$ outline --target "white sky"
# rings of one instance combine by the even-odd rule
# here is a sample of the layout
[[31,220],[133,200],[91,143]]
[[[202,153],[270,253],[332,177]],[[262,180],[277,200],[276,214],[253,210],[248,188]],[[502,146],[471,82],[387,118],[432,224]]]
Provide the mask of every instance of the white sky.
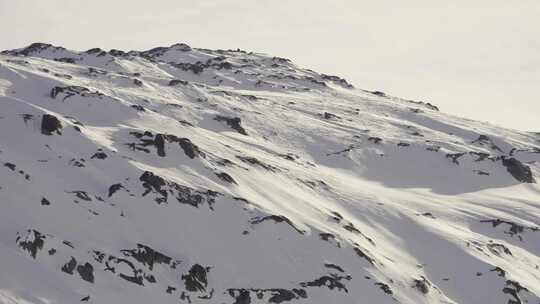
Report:
[[424,0],[394,1],[386,0],[367,1],[361,0],[227,0],[155,0],[149,1],[127,0],[0,0],[0,49],[18,48],[34,42],[47,42],[73,49],[84,50],[94,47],[115,48],[124,50],[149,48],[183,42],[195,47],[229,49],[238,48],[290,58],[300,65],[321,72],[343,76],[359,88],[385,91],[392,95],[431,102],[439,106],[442,111],[523,130],[540,131],[540,0],[458,0],[450,1]]

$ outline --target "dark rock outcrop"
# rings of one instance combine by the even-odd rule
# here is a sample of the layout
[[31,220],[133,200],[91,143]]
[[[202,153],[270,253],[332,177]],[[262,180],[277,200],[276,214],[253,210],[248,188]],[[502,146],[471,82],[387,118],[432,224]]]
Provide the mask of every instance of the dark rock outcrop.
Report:
[[22,249],[29,252],[31,256],[35,259],[37,254],[44,246],[46,237],[38,231],[32,229],[27,231],[27,235],[24,238],[19,235],[17,236],[16,241],[17,245]]
[[141,244],[137,244],[137,249],[124,250],[120,251],[126,256],[131,256],[139,262],[148,267],[150,271],[153,270],[154,264],[165,264],[169,265],[172,261],[171,257],[167,256],[166,255],[155,250],[147,246]]
[[62,124],[61,123],[59,119],[52,115],[48,114],[44,114],[42,117],[41,129],[41,133],[49,136],[54,134],[52,133],[55,133],[59,135],[61,135]]
[[94,281],[93,266],[89,263],[84,263],[86,264],[77,266],[77,271],[83,280],[88,281],[86,282],[94,283]]
[[223,121],[230,127],[235,130],[239,133],[243,135],[248,135],[246,131],[241,125],[241,119],[238,117],[229,117],[218,115],[214,118],[214,120],[219,121]]
[[77,265],[76,259],[73,257],[71,257],[70,261],[65,264],[61,267],[61,271],[62,271],[68,274],[72,275]]
[[194,264],[186,275],[182,275],[181,279],[184,281],[185,286],[186,290],[193,292],[197,292],[197,291],[201,292],[205,291],[208,284],[207,277],[207,272],[209,271],[209,267],[204,267],[198,264]]
[[502,158],[502,164],[506,167],[508,172],[517,180],[523,183],[534,183],[536,182],[533,176],[530,168],[515,158]]

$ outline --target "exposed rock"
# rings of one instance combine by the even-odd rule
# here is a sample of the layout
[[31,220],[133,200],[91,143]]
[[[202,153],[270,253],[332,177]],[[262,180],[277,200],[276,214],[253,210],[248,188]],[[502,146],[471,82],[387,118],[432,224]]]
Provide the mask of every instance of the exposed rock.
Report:
[[168,181],[146,170],[139,179],[143,182],[143,187],[147,190],[142,194],[144,196],[153,191],[160,195],[154,200],[158,203],[166,203],[170,193],[178,202],[196,207],[203,203],[207,203],[210,209],[213,209],[212,205],[215,201],[215,198],[219,193],[209,190],[205,192],[200,191]]
[[206,291],[207,283],[208,285],[207,278],[207,272],[209,271],[209,267],[204,267],[198,264],[194,264],[190,270],[188,274],[182,276],[181,278],[184,282],[186,290],[193,292],[198,292]]
[[246,131],[241,125],[241,119],[237,117],[229,117],[217,115],[214,119],[214,120],[219,121],[224,121],[230,127],[235,130],[239,133],[243,135],[248,135]]
[[184,85],[188,85],[188,82],[183,80],[174,79],[170,81],[168,85],[170,86],[174,86],[180,84]]
[[164,157],[165,155],[165,142],[164,135],[162,134],[156,134],[156,135],[154,139],[154,144],[157,150],[158,157],[159,156]]
[[122,184],[121,183],[117,183],[110,186],[108,190],[108,197],[110,197],[117,191],[123,188],[124,188]]
[[73,271],[74,271],[77,265],[76,259],[73,257],[71,257],[70,261],[65,264],[61,267],[61,271],[62,271],[68,274],[73,275]]
[[269,171],[275,171],[278,169],[270,165],[268,165],[258,160],[257,158],[253,157],[239,156],[235,156],[243,162],[258,166],[265,169]]
[[270,220],[275,222],[276,223],[280,223],[284,222],[293,228],[298,232],[301,234],[304,234],[304,231],[301,230],[294,225],[287,217],[279,215],[267,215],[269,216],[260,217],[256,217],[249,222],[253,225],[261,223]]
[[94,283],[94,281],[93,266],[89,263],[84,263],[86,264],[77,266],[77,271],[83,280],[88,281],[86,282]]
[[178,143],[183,150],[186,155],[190,158],[193,159],[198,156],[204,156],[203,154],[196,145],[192,143],[189,139],[185,138],[180,138],[175,142],[179,142]]
[[166,143],[178,143],[184,152],[189,158],[193,159],[198,156],[205,157],[204,153],[200,151],[200,149],[187,138],[179,138],[174,135],[157,133],[153,139],[152,136],[154,135],[148,131],[143,133],[139,132],[130,132],[130,134],[138,138],[141,141],[138,143],[133,143],[127,144],[132,150],[136,150],[143,151],[149,153],[150,151],[144,147],[150,146],[154,146],[156,148],[158,156],[162,157],[166,157]]
[[496,227],[502,224],[508,225],[509,226],[508,230],[503,232],[511,236],[517,235],[520,240],[522,240],[521,234],[526,230],[528,230],[534,232],[540,232],[540,228],[538,227],[527,227],[523,225],[518,224],[514,222],[498,219],[492,219],[488,220],[482,220],[479,222],[484,223],[491,223],[492,227]]
[[235,298],[235,302],[232,304],[251,304],[251,302],[250,291],[245,289],[229,289],[228,292],[231,297]]
[[321,78],[324,80],[331,81],[345,88],[349,88],[350,89],[354,88],[354,86],[350,84],[344,79],[337,76],[322,74],[321,73]]
[[10,169],[11,171],[15,171],[16,167],[16,165],[12,163],[6,162],[5,164],[4,162],[4,167],[6,167]]
[[129,256],[134,258],[141,263],[149,268],[149,270],[153,270],[154,264],[165,264],[169,265],[171,263],[172,259],[168,256],[156,251],[149,247],[141,244],[137,244],[137,249],[132,249],[128,250],[126,249],[121,251],[125,256]]
[[231,297],[233,297],[235,300],[234,304],[251,304],[251,293],[255,293],[258,300],[263,300],[268,303],[279,303],[286,302],[301,298],[307,298],[307,294],[305,290],[297,288],[291,290],[278,288],[268,289],[228,289],[227,291]]
[[386,97],[386,94],[384,92],[380,91],[371,91],[372,94],[382,97]]
[[50,201],[48,200],[44,197],[41,199],[41,205],[46,206],[50,205]]
[[39,231],[31,229],[32,230],[27,230],[27,235],[23,238],[18,233],[16,240],[17,245],[22,249],[28,251],[35,260],[38,251],[42,250],[45,243],[45,239],[46,239],[45,235],[41,234]]
[[357,246],[353,247],[353,249],[358,256],[364,259],[370,263],[372,265],[374,265],[374,259],[369,256],[365,253],[358,247]]
[[384,293],[391,295],[393,294],[393,292],[390,287],[390,286],[386,284],[381,282],[378,282],[374,284],[378,286],[379,286]]
[[130,107],[140,112],[146,112],[145,108],[143,106],[139,105],[131,105]]
[[344,284],[340,283],[342,279],[349,279],[350,281],[350,277],[344,277],[332,274],[330,275],[326,275],[312,281],[299,283],[303,287],[318,287],[325,286],[332,290],[336,288],[340,291],[344,291],[348,294],[348,291]]
[[485,145],[489,146],[492,150],[497,150],[495,151],[504,152],[498,146],[494,144],[492,140],[486,135],[479,135],[478,139],[477,139],[471,142],[474,144],[475,143],[483,146]]
[[52,115],[48,114],[44,114],[42,117],[41,129],[41,133],[45,135],[53,135],[53,133],[55,133],[59,135],[61,135],[61,133],[62,125],[58,118]]
[[73,96],[78,95],[84,97],[94,97],[101,98],[104,94],[101,93],[96,91],[97,92],[92,92],[87,88],[79,86],[71,86],[61,87],[57,86],[50,90],[50,97],[54,99],[60,94],[64,95],[63,101]]
[[228,174],[224,172],[218,172],[220,173],[215,173],[217,177],[226,182],[234,184],[237,184],[237,182]]
[[325,263],[324,266],[331,269],[334,269],[340,272],[344,272],[343,268],[338,265],[331,263]]
[[523,183],[534,183],[536,182],[533,176],[530,168],[518,160],[514,158],[502,158],[502,164],[506,167],[508,172],[517,180]]
[[92,201],[92,200],[88,194],[84,191],[73,191],[68,193],[74,193],[76,197],[85,201]]
[[429,288],[430,284],[425,277],[422,276],[421,279],[416,279],[412,282],[414,283],[413,287],[417,289],[419,291],[424,294],[426,294],[429,292]]
[[459,163],[458,159],[464,155],[466,154],[464,153],[448,153],[450,154],[446,154],[446,158],[447,158],[451,159],[454,164],[459,165]]
[[332,113],[328,112],[324,112],[323,114],[323,118],[329,120],[327,119],[331,119],[340,118],[340,117]]

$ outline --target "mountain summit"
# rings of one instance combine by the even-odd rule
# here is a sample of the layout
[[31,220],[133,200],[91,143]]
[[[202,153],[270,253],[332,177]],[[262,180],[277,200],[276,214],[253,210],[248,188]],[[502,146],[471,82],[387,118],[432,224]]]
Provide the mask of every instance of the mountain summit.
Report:
[[358,89],[343,79],[296,66],[288,59],[239,50],[213,50],[194,48],[182,43],[141,51],[104,50],[97,48],[79,52],[41,42],[21,49],[2,51],[0,64],[0,303],[35,304],[60,303],[222,303],[229,304],[284,303],[427,303],[500,304],[540,303],[540,146],[540,134],[516,131],[444,114],[433,104],[394,97],[381,92]]

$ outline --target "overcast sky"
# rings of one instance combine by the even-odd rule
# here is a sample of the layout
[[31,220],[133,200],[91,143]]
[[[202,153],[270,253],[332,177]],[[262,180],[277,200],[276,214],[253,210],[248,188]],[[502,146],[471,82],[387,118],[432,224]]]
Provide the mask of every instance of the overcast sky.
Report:
[[392,95],[434,103],[446,112],[528,131],[540,131],[540,0],[460,0],[448,1],[426,0],[393,1],[387,0],[366,1],[362,0],[222,0],[155,0],[149,1],[111,0],[0,0],[0,49],[18,48],[34,42],[47,42],[73,49],[84,50],[95,47],[124,49],[143,49],[183,42],[195,47],[228,49],[239,48],[292,59],[298,64],[321,72],[343,76],[359,88],[385,91]]

